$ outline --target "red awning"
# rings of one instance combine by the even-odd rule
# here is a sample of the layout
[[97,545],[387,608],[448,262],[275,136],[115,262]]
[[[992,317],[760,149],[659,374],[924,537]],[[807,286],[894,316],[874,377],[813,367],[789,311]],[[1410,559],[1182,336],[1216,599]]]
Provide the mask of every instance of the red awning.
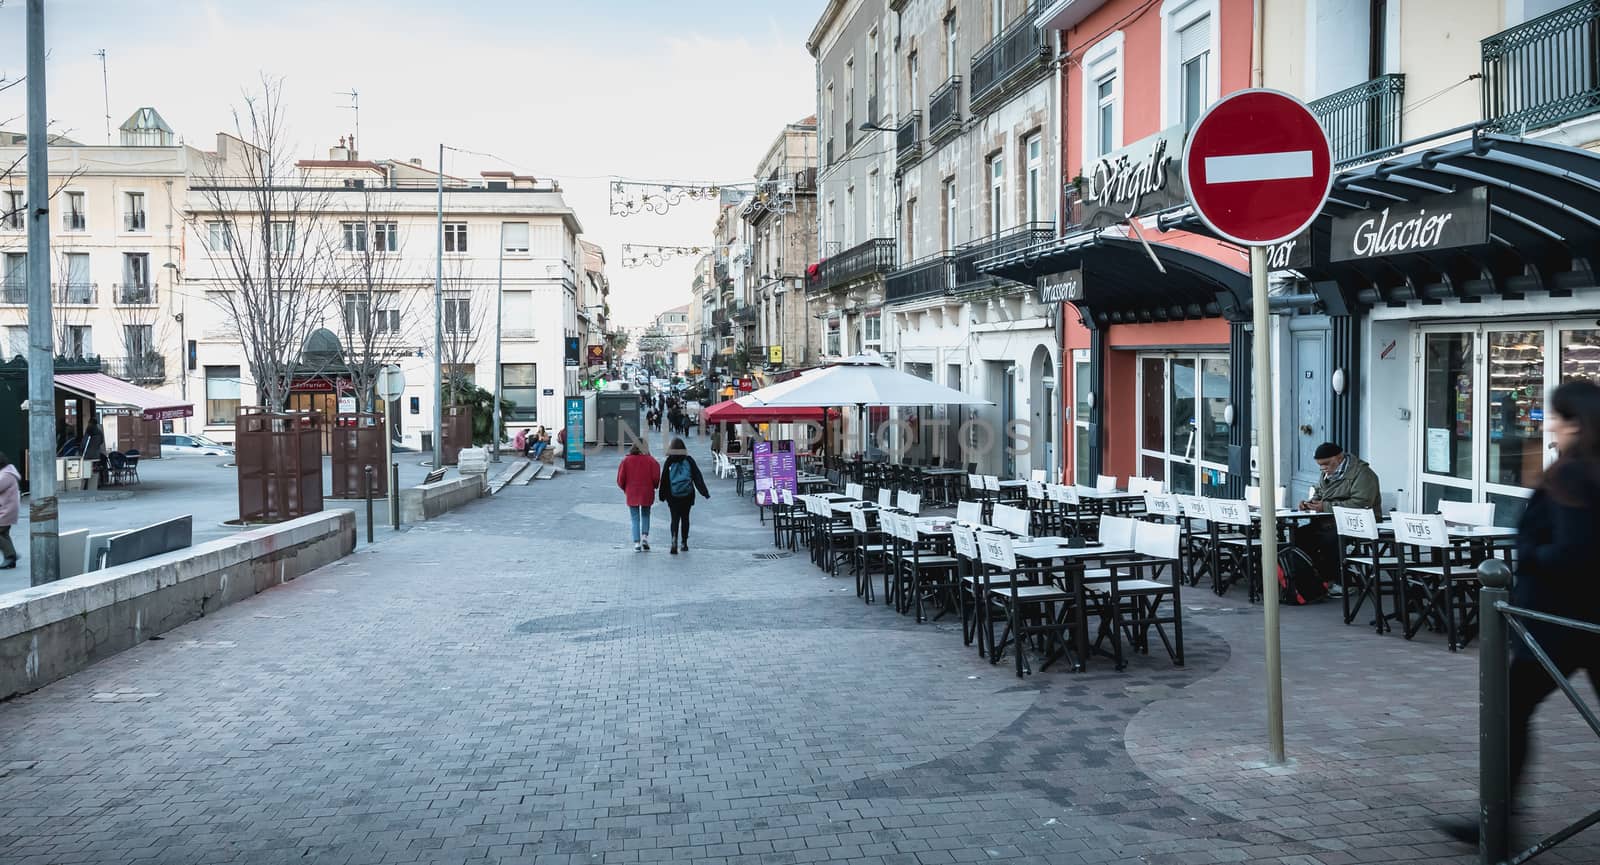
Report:
[[100,373],[57,374],[54,378],[56,387],[78,396],[94,400],[99,411],[108,414],[140,415],[147,420],[167,420],[193,416],[193,406],[174,397],[157,393]]
[[704,410],[702,417],[707,424],[747,422],[755,423],[768,422],[812,421],[822,422],[825,418],[827,410],[820,407],[783,407],[779,408],[759,407],[742,407],[734,399],[716,403]]

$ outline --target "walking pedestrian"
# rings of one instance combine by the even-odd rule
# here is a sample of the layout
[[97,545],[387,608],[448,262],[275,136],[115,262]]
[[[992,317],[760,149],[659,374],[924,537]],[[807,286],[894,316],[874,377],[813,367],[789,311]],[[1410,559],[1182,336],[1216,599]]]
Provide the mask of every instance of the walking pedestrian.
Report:
[[617,486],[624,491],[629,512],[635,551],[649,551],[650,512],[654,502],[661,468],[657,460],[646,452],[644,443],[640,441],[634,443],[618,469]]
[[671,518],[672,546],[669,553],[677,554],[681,548],[686,553],[689,548],[688,541],[690,522],[690,514],[696,491],[707,500],[711,497],[698,464],[688,452],[686,444],[681,437],[676,437],[669,446],[667,458],[661,470],[659,482],[659,498],[668,505]]
[[[1600,624],[1600,584],[1593,579],[1594,562],[1600,561],[1600,387],[1584,379],[1560,385],[1550,396],[1545,420],[1558,448],[1558,457],[1535,490],[1519,522],[1516,549],[1517,572],[1511,590],[1512,606]],[[1530,749],[1529,721],[1538,707],[1558,686],[1526,643],[1512,636],[1509,675],[1509,806],[1514,810]],[[1570,678],[1577,670],[1587,670],[1592,684],[1600,694],[1600,636],[1553,624],[1524,620],[1531,639],[1541,646],[1560,673]],[[1441,827],[1458,840],[1478,844],[1478,821],[1441,821]]]
[[18,555],[10,535],[11,529],[19,521],[20,505],[20,474],[6,454],[0,451],[0,554],[3,558],[0,569],[13,569],[17,566]]

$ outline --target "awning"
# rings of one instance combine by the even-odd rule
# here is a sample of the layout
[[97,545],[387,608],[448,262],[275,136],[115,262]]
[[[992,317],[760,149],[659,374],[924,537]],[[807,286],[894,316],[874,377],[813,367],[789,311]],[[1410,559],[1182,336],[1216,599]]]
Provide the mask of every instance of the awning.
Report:
[[816,407],[746,407],[733,400],[715,403],[702,412],[702,419],[709,424],[747,422],[754,423],[804,421],[822,422],[825,418],[826,410]]
[[54,375],[55,387],[78,396],[94,400],[99,411],[106,414],[121,415],[139,415],[148,420],[168,420],[193,416],[193,406],[170,396],[159,394],[101,373],[73,373]]
[[[1083,299],[1075,304],[1094,325],[1195,319],[1222,315],[1248,306],[1250,291],[1247,256],[1234,246],[1194,234],[1146,232],[1149,248],[1119,227],[1078,232],[978,262],[978,270],[1032,285],[1038,278],[1075,270],[1082,270]],[[1167,271],[1163,275],[1152,260],[1152,253]]]

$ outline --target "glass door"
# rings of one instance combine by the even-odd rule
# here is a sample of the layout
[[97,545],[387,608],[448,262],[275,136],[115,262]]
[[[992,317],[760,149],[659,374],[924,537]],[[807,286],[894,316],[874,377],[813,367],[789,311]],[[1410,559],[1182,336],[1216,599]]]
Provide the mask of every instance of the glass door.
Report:
[[1091,364],[1085,351],[1075,351],[1073,367],[1073,407],[1072,414],[1073,475],[1070,482],[1092,486],[1094,479],[1090,466],[1090,435],[1089,426],[1092,408],[1089,402],[1091,382]]
[[1475,395],[1477,391],[1475,353],[1478,334],[1474,331],[1432,331],[1423,333],[1422,384],[1422,463],[1420,512],[1434,513],[1440,500],[1472,501],[1475,493]]
[[1547,388],[1547,327],[1535,329],[1488,330],[1484,336],[1487,422],[1481,427],[1488,431],[1484,470],[1484,500],[1496,504],[1496,522],[1515,526],[1526,506],[1527,499],[1542,474],[1545,447],[1544,404]]
[[1228,426],[1224,418],[1230,390],[1229,360],[1223,355],[1146,355],[1139,358],[1139,475],[1166,482],[1170,493],[1218,495],[1225,480],[1228,448]]

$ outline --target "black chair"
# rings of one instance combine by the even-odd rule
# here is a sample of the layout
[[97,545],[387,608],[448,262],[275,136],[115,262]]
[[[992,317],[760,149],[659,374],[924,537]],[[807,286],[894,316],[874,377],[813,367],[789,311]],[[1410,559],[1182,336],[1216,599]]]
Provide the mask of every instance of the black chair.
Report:
[[1103,570],[1085,573],[1083,580],[1088,601],[1101,620],[1094,647],[1097,652],[1108,638],[1112,643],[1112,656],[1118,670],[1125,669],[1124,640],[1140,654],[1148,654],[1150,631],[1155,631],[1175,666],[1184,666],[1181,615],[1181,587],[1184,581],[1179,563],[1181,552],[1181,529],[1177,525],[1140,521],[1135,524],[1134,556],[1110,561]]
[[[1045,655],[1040,672],[1064,656],[1076,668],[1081,666],[1073,650],[1078,599],[1074,593],[1051,582],[1053,568],[1047,563],[1020,563],[1009,537],[1000,532],[985,532],[977,535],[982,561],[994,570],[987,572],[991,582],[986,591],[989,661],[997,665],[1008,649],[1013,653],[1017,678],[1021,678],[1034,672],[1028,654],[1030,644]],[[998,640],[992,635],[995,620],[1004,621],[1004,628]]]

